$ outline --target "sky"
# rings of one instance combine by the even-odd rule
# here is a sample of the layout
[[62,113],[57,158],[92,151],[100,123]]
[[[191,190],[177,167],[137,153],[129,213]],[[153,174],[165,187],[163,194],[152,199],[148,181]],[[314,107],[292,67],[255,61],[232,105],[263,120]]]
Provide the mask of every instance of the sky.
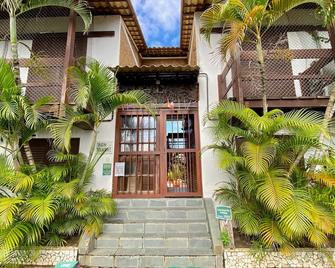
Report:
[[180,39],[180,22],[181,4],[180,0],[131,0],[134,7],[142,30],[147,44],[150,47],[178,47]]

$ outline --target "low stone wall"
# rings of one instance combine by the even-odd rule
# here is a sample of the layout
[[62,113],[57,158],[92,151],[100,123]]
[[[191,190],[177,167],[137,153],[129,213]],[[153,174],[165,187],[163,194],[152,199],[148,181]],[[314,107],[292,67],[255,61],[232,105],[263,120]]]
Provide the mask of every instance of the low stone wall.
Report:
[[[37,258],[37,259],[30,261],[26,261],[26,259],[22,265],[26,265],[31,267],[46,266],[53,266],[60,262],[65,261],[72,261],[77,260],[78,251],[78,247],[44,247],[36,252]],[[35,254],[34,252],[33,255]]]
[[295,252],[289,255],[285,255],[279,252],[269,252],[262,258],[255,256],[251,253],[250,249],[243,249],[224,249],[224,263],[226,268],[264,268],[279,267],[292,268],[290,267],[301,268],[305,267],[312,268],[327,268],[334,267],[334,264],[331,263],[331,258],[335,259],[335,249],[329,249],[322,252],[311,249],[296,249]]

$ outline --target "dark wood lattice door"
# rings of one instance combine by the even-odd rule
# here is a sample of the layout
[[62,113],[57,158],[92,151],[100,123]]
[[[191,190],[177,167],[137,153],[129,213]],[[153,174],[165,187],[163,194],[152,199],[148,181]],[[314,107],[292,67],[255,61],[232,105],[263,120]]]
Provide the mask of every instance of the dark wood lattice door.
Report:
[[113,190],[115,197],[148,197],[183,196],[201,196],[202,192],[201,186],[200,151],[197,112],[183,111],[170,112],[162,110],[154,116],[141,112],[119,112],[117,124],[115,162],[125,163],[125,171],[124,176],[115,176]]
[[162,173],[164,177],[165,191],[165,196],[196,196],[201,195],[202,190],[201,187],[200,153],[199,136],[199,132],[197,112],[183,111],[177,111],[175,112],[166,112],[164,115],[164,136],[163,138],[165,142],[164,147],[162,150],[164,158],[165,169]]

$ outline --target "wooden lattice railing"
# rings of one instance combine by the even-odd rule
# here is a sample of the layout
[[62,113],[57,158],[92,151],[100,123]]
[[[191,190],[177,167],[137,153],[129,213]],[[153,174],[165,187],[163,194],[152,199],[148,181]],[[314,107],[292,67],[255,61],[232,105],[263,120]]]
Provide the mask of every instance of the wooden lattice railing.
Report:
[[[335,38],[331,31],[328,32],[321,28],[311,28],[311,26],[307,26],[296,28],[287,26],[289,28],[276,28],[265,37],[264,53],[265,57],[265,84],[270,105],[282,107],[294,107],[293,101],[301,101],[295,106],[324,106],[331,91],[335,85]],[[238,101],[247,103],[248,105],[258,107],[261,105],[262,92],[260,69],[255,48],[249,44],[244,46],[234,58],[232,58],[226,63],[222,73],[218,77],[219,95],[220,99],[227,99],[232,98]],[[280,100],[291,101],[290,105]],[[309,102],[305,101],[303,105],[301,100],[314,100]],[[278,37],[273,42],[273,36]],[[321,42],[313,35],[317,35]],[[319,105],[322,101],[323,105]]]

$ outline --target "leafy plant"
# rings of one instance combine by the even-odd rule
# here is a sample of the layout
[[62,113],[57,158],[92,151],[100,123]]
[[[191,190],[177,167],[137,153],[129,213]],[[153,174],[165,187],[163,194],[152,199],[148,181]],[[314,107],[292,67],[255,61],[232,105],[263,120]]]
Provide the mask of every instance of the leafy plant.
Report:
[[15,83],[15,74],[10,64],[0,59],[0,136],[3,140],[5,145],[4,149],[10,154],[13,159],[16,168],[19,168],[19,164],[23,164],[23,162],[20,150],[22,146],[26,146],[31,138],[37,131],[46,126],[47,121],[44,115],[40,111],[41,108],[50,101],[50,97],[44,97],[38,100],[33,104],[30,103],[27,97],[21,94],[21,88]]
[[273,110],[260,117],[256,112],[242,104],[229,101],[224,101],[210,112],[210,118],[218,119],[212,127],[217,143],[211,146],[220,156],[220,167],[231,172],[231,180],[216,191],[216,199],[230,202],[233,212],[233,216],[237,223],[240,231],[258,241],[268,248],[289,251],[296,246],[309,245],[320,247],[326,246],[328,241],[327,235],[332,234],[334,229],[334,215],[326,204],[314,199],[310,191],[312,183],[324,187],[333,183],[333,177],[325,176],[320,177],[321,172],[308,170],[308,166],[301,164],[301,155],[305,154],[306,150],[317,149],[322,149],[319,139],[320,132],[328,135],[323,125],[323,115],[316,112],[304,110],[292,111],[285,113],[280,110]]
[[[86,190],[94,168],[101,155],[97,155],[90,163],[86,164],[84,157],[80,155],[72,155],[59,152],[54,152],[49,156],[57,165],[41,169],[35,172],[28,172],[32,169],[22,167],[20,171],[14,170],[4,157],[0,157],[0,186],[3,190],[0,195],[0,263],[6,263],[15,250],[39,245],[60,246],[65,245],[67,239],[85,232],[90,234],[97,235],[102,231],[103,217],[115,215],[116,209],[115,203],[107,193],[103,191],[90,192]],[[83,184],[79,184],[84,168],[89,165],[89,172]]]
[[[70,145],[72,130],[75,125],[81,122],[87,124],[93,131],[91,144],[88,159],[88,164],[92,160],[96,147],[96,142],[98,130],[102,122],[118,108],[124,105],[128,105],[133,104],[144,107],[148,107],[150,97],[142,91],[130,91],[122,92],[118,91],[117,86],[116,79],[113,72],[107,67],[95,60],[82,59],[78,61],[78,66],[70,68],[69,72],[73,80],[75,87],[73,95],[75,106],[67,108],[65,116],[60,118],[55,122],[49,125],[50,132],[54,140],[55,145],[59,148],[68,152],[70,151]],[[85,166],[83,174],[80,183],[84,182],[89,166]]]
[[[69,0],[30,0],[26,1],[20,0],[2,0],[0,3],[0,10],[7,13],[9,16],[9,31],[12,59],[11,57],[13,72],[15,79],[13,82],[15,82],[17,88],[21,86],[20,73],[19,63],[18,46],[17,21],[18,17],[23,15],[28,12],[45,7],[55,7],[66,8],[77,13],[82,19],[85,25],[85,29],[87,30],[91,23],[92,18],[86,2],[81,0],[77,1]],[[31,149],[27,140],[23,141],[23,147],[25,151],[29,164],[35,169],[35,162],[32,154]],[[44,103],[50,102],[50,98],[42,98],[41,100],[36,102],[35,105],[41,104],[42,99]],[[18,153],[18,156],[20,156],[19,150],[15,149]],[[22,92],[21,87],[19,92]],[[25,103],[28,104],[27,100]]]
[[186,169],[185,162],[181,158],[180,154],[178,157],[178,155],[174,157],[168,172],[168,180],[173,182],[176,181],[181,181],[181,182],[185,180]]
[[220,234],[220,239],[225,247],[229,246],[231,242],[229,234],[227,230],[222,230]]

